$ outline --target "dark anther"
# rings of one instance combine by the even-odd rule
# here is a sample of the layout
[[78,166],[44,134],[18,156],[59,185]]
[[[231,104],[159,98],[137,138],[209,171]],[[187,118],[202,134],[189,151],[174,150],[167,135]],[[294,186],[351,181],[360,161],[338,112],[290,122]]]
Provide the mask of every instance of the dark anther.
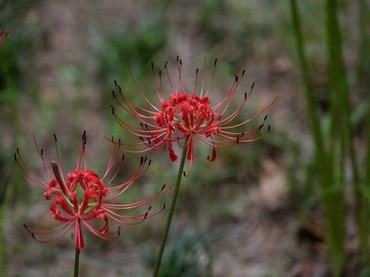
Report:
[[55,133],[52,135],[54,136],[54,140],[57,141],[57,137]]
[[196,74],[200,73],[199,72],[199,68],[196,69]]
[[214,61],[214,66],[216,66],[218,59],[217,61],[217,57]]
[[179,63],[181,67],[182,65],[182,60],[180,58]]
[[121,140],[122,139],[118,138],[118,143],[120,147],[121,144]]
[[179,58],[180,60],[179,55],[177,55],[176,60],[178,62],[179,62]]
[[238,82],[239,78],[238,75],[235,74],[235,82]]
[[35,239],[35,234],[33,233],[31,233],[32,238]]
[[268,130],[266,131],[270,132],[271,128],[270,124],[269,126],[268,124]]
[[143,220],[147,220],[146,219],[148,215],[148,212],[146,212],[144,216]]
[[237,137],[236,143],[239,143],[240,141],[240,137],[241,139],[244,135],[244,132],[243,132],[238,136]]
[[148,209],[148,213],[152,208],[152,206],[149,206]]
[[164,210],[166,208],[166,204],[164,202],[162,210]]
[[251,90],[253,90],[255,85],[255,82],[253,82],[251,88]]
[[247,93],[248,92],[245,92],[244,99],[245,100],[246,100],[248,96]]
[[116,98],[115,93],[112,89],[112,94],[113,98]]
[[123,162],[125,159],[125,155],[123,154],[121,159],[122,159]]
[[115,115],[115,109],[111,104],[110,106],[112,110],[112,114]]
[[145,164],[148,158],[146,156],[144,159],[144,162]]
[[14,161],[18,162],[17,161],[17,155],[18,154],[14,153]]
[[149,167],[151,164],[151,160],[149,160],[148,165]]
[[267,120],[268,116],[269,115],[265,115],[264,120],[265,122]]
[[246,70],[244,69],[242,72],[242,76],[245,74]]
[[120,226],[119,226],[117,231],[117,235],[120,236]]
[[162,73],[161,69],[160,71],[159,69],[159,77],[161,77]]
[[140,162],[141,166],[142,165],[144,161],[144,157],[141,157]]
[[261,130],[264,126],[264,124],[261,124],[258,128],[258,130]]
[[154,71],[154,64],[152,60],[151,62],[151,66]]
[[20,153],[18,146],[16,150],[19,155]]
[[167,186],[165,185],[167,184],[164,184],[161,189],[162,192],[165,188]]
[[114,80],[114,85],[119,89],[117,90],[121,91],[121,87],[120,86],[116,80]]
[[25,224],[23,224],[23,227],[28,230],[28,226]]
[[184,178],[185,177],[187,177],[187,175],[185,171],[183,171]]
[[164,65],[164,68],[167,68],[168,62],[167,60]]

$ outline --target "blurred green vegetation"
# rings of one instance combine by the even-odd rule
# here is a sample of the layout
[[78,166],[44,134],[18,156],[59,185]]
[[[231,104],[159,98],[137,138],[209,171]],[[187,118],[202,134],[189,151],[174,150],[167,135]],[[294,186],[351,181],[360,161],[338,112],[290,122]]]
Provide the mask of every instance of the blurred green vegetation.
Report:
[[[197,261],[188,259],[196,249],[188,246],[201,245],[212,258],[214,254],[206,233],[213,229],[215,223],[233,224],[247,216],[248,211],[235,211],[233,205],[225,205],[255,186],[260,180],[264,160],[269,159],[285,166],[290,198],[288,202],[296,209],[296,218],[292,219],[293,224],[314,210],[326,219],[328,232],[332,232],[331,256],[340,256],[333,263],[334,272],[345,271],[344,256],[366,269],[369,265],[368,257],[370,158],[369,73],[369,5],[366,0],[340,1],[334,11],[340,19],[337,26],[328,24],[329,7],[322,1],[299,1],[296,15],[304,49],[297,55],[296,41],[298,30],[294,30],[289,4],[294,2],[260,0],[250,1],[205,0],[197,1],[147,1],[143,4],[120,4],[114,1],[116,9],[102,9],[101,13],[91,21],[87,11],[105,5],[83,1],[82,7],[69,3],[67,9],[46,9],[51,4],[40,1],[0,1],[0,31],[7,30],[12,33],[0,49],[0,119],[2,131],[0,150],[0,199],[6,203],[1,215],[3,240],[7,242],[6,257],[16,257],[10,262],[13,272],[18,261],[20,265],[16,276],[20,276],[29,270],[32,257],[25,257],[19,250],[21,245],[35,242],[22,231],[9,232],[25,221],[38,219],[28,212],[42,199],[42,192],[27,186],[19,170],[14,172],[13,151],[20,144],[24,156],[31,164],[36,153],[31,141],[33,132],[43,146],[52,152],[52,134],[57,131],[61,133],[62,155],[68,167],[74,164],[79,151],[78,138],[83,129],[88,129],[88,159],[94,167],[103,166],[109,155],[109,144],[102,146],[105,142],[102,136],[118,136],[129,140],[110,114],[109,104],[113,103],[111,93],[116,79],[128,96],[138,102],[136,82],[149,97],[155,98],[150,62],[154,62],[156,69],[161,68],[166,60],[174,60],[177,55],[187,58],[183,63],[192,83],[194,68],[202,66],[204,56],[210,61],[219,58],[216,74],[215,93],[218,98],[232,83],[234,74],[247,66],[247,76],[242,84],[240,95],[256,80],[258,92],[253,95],[240,119],[257,111],[260,97],[272,99],[280,93],[279,100],[269,113],[273,131],[262,140],[250,145],[239,145],[218,151],[218,159],[210,165],[206,160],[210,149],[199,145],[196,159],[190,176],[184,179],[177,208],[176,229],[190,223],[186,219],[191,217],[191,227],[200,226],[197,234],[182,232],[176,241],[171,233],[172,243],[164,262],[165,268],[179,270],[175,276],[195,276],[178,273],[187,267],[198,271]],[[164,183],[172,184],[177,169],[169,163],[166,151],[159,151],[149,156],[153,161],[147,175],[126,194],[125,202],[138,199],[137,194],[150,194]],[[128,239],[116,244],[122,248],[131,240],[139,241],[140,249],[147,239],[158,240],[164,223],[163,216],[127,230]],[[39,66],[50,47],[57,47],[51,43],[53,36],[62,36],[60,48],[70,45],[86,48],[76,50],[82,58],[76,62],[60,49],[62,58],[52,56],[50,63],[56,63],[52,70],[40,70]],[[361,262],[349,255],[344,247],[349,236],[345,218],[357,217],[358,236],[361,240]],[[68,26],[84,28],[82,32],[88,38],[85,43],[75,44],[81,37],[67,38],[64,27],[51,23],[56,18]],[[127,155],[126,171],[119,178],[123,179],[138,167],[139,156]],[[91,250],[98,252],[115,248],[102,243]],[[356,207],[346,198],[349,190],[357,201]],[[60,243],[54,246],[67,252],[70,246]],[[42,175],[40,165],[36,162],[30,166]],[[52,246],[48,250],[56,260],[59,256]],[[297,80],[300,67],[304,78],[302,83]],[[37,122],[31,122],[29,114],[37,114]],[[46,254],[37,252],[36,258],[44,259]],[[118,8],[125,12],[125,16],[117,16]],[[337,230],[341,232],[339,239],[332,236]],[[213,257],[206,266],[212,271]],[[42,80],[46,77],[53,79],[45,85]],[[341,99],[337,90],[346,89]],[[11,188],[5,201],[5,187]],[[348,205],[355,210],[355,215],[349,213]],[[344,47],[336,49],[340,38]],[[300,54],[307,61],[302,66]],[[332,181],[325,187],[325,177]],[[70,19],[68,10],[77,17]],[[351,157],[352,146],[357,156]],[[358,169],[352,168],[355,159]],[[279,113],[279,119],[275,119],[274,113]],[[37,245],[41,252],[45,246]],[[75,26],[68,20],[77,21]],[[359,177],[354,178],[357,169]]]
[[[302,19],[299,7],[295,0],[291,0],[290,5],[299,63],[300,65],[305,92],[306,102],[314,145],[314,155],[313,172],[317,174],[309,181],[318,183],[321,188],[318,192],[319,204],[323,207],[326,226],[325,236],[332,267],[332,275],[337,276],[342,276],[348,266],[349,249],[347,248],[348,230],[348,219],[354,217],[356,224],[357,240],[360,256],[360,264],[365,270],[369,265],[369,211],[370,203],[368,202],[367,189],[369,182],[368,173],[361,173],[360,168],[367,169],[370,159],[369,154],[360,159],[360,154],[369,152],[370,145],[364,134],[355,132],[360,121],[369,127],[370,117],[368,112],[361,115],[362,120],[353,121],[354,114],[359,114],[358,110],[362,110],[363,103],[352,104],[356,93],[356,83],[351,83],[348,76],[360,76],[355,68],[349,68],[345,63],[344,39],[348,34],[339,22],[340,6],[336,0],[327,0],[325,4],[325,15],[326,61],[326,87],[323,91],[325,104],[325,109],[323,114],[318,113],[319,105],[315,97],[315,88],[314,84],[315,76],[311,76],[308,65],[309,60],[306,50],[306,38],[303,34],[301,25]],[[348,193],[351,193],[354,200],[354,214],[350,214],[346,209],[348,202]],[[360,54],[367,39],[362,38],[353,50]],[[360,13],[360,18],[356,25],[363,27],[364,14]],[[369,96],[365,100],[369,108]],[[360,147],[357,146],[358,140],[362,142]],[[363,62],[359,62],[360,68]],[[368,5],[363,1],[363,5]]]
[[[2,131],[0,151],[0,173],[4,180],[1,185],[0,192],[0,200],[5,199],[5,192],[11,178],[13,183],[11,190],[13,192],[11,198],[21,197],[24,193],[24,179],[20,176],[12,176],[8,160],[9,161],[13,155],[9,148],[14,148],[19,142],[19,138],[21,130],[21,119],[19,107],[21,95],[32,93],[36,85],[35,64],[35,54],[39,46],[37,42],[41,33],[35,21],[34,14],[34,8],[38,1],[34,1],[31,5],[30,1],[16,0],[11,3],[0,1],[0,30],[6,30],[11,34],[2,45],[0,52],[0,114],[2,127]],[[20,10],[17,7],[25,7]],[[10,146],[7,140],[11,141]]]
[[[9,148],[14,148],[19,140],[21,124],[20,120],[19,103],[20,91],[24,82],[31,76],[34,78],[33,72],[28,63],[34,55],[36,48],[36,38],[39,33],[32,21],[32,14],[28,12],[32,7],[28,1],[13,1],[12,5],[8,5],[2,1],[0,3],[0,32],[9,32],[10,35],[6,38],[0,46],[0,114],[1,122],[0,167],[0,175],[2,179],[0,187],[0,275],[7,275],[8,251],[7,234],[6,230],[7,226],[7,215],[11,207],[11,200],[22,197],[25,193],[25,184],[23,176],[14,174],[9,162],[13,156]],[[26,7],[27,12],[24,10],[19,11],[15,9],[19,5]]]
[[[189,277],[194,276],[208,276],[212,275],[212,256],[210,244],[212,239],[209,236],[191,228],[187,228],[185,229],[176,231],[177,236],[171,238],[163,259],[160,276],[166,277],[175,276],[185,276]],[[146,262],[149,271],[151,271],[155,264],[157,251],[157,248],[143,247],[142,252],[143,258]]]

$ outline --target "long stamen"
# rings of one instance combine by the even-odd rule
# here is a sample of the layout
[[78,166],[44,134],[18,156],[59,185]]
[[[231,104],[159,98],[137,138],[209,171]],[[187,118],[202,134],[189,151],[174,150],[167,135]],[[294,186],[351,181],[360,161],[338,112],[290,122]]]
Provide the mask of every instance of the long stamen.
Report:
[[215,74],[217,62],[217,59],[215,59],[213,66],[213,70],[211,75],[211,79],[206,92],[205,95],[205,97],[207,97],[213,85],[214,81]]

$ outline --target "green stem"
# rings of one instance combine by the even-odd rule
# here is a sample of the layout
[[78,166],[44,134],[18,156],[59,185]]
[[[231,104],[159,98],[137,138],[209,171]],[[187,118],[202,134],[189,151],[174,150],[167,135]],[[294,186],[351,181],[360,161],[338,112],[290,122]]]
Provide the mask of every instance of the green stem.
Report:
[[79,275],[79,261],[80,251],[77,247],[75,253],[75,258],[74,273],[74,277],[78,277]]
[[345,237],[345,207],[344,193],[346,165],[348,157],[350,158],[355,186],[356,217],[361,209],[361,197],[357,188],[358,177],[357,168],[356,156],[351,144],[352,136],[352,127],[350,123],[350,111],[346,72],[343,56],[342,41],[338,16],[338,5],[337,0],[326,0],[326,32],[327,48],[328,70],[328,80],[330,95],[329,107],[331,120],[330,133],[330,154],[333,161],[333,169],[335,170],[334,181],[338,191],[331,195],[331,199],[335,199],[331,221],[331,226],[328,226],[332,233],[332,241],[328,243],[332,257],[333,271],[333,276],[341,276],[346,260]]
[[[336,188],[337,181],[334,174],[335,170],[334,163],[336,160],[334,153],[334,146],[337,147],[333,130],[326,147],[319,117],[316,111],[316,106],[308,71],[303,38],[297,4],[297,0],[291,0],[290,5],[293,29],[303,81],[305,88],[305,94],[307,107],[315,148],[315,155],[316,167],[318,171],[318,176],[323,195],[323,202],[325,209],[325,216],[327,224],[326,233],[326,238],[334,269],[334,275],[338,276],[343,266],[345,260],[344,237],[345,233],[344,224],[344,200],[342,186],[338,192]],[[330,58],[329,61],[330,66],[329,71],[331,81],[334,81],[333,76],[333,72],[338,74],[338,78],[341,78],[341,89],[343,89],[342,83],[345,77],[342,67],[339,72],[333,71],[337,67],[332,67],[333,53],[338,54],[330,48],[332,41],[328,39],[328,46]],[[329,11],[336,2],[327,0],[327,10],[329,21],[327,25],[328,31],[328,36],[333,34],[333,27],[338,28],[335,20],[333,23],[334,16]],[[342,112],[342,109],[332,110],[332,118],[335,118],[334,111]],[[337,32],[334,42],[338,41]],[[343,124],[337,124],[339,127]],[[335,8],[332,12],[336,12]]]
[[166,244],[169,232],[174,211],[177,199],[181,181],[183,173],[185,162],[186,161],[187,149],[186,145],[187,145],[189,139],[188,136],[185,140],[185,142],[183,150],[180,164],[175,185],[173,196],[171,203],[170,208],[165,227],[165,231],[162,240],[159,252],[157,258],[156,263],[153,274],[153,277],[157,277],[158,276],[164,251]]
[[314,141],[316,146],[319,153],[324,150],[324,146],[319,118],[316,112],[315,101],[312,87],[307,64],[307,60],[305,54],[306,53],[305,46],[301,29],[301,24],[297,5],[296,0],[291,0],[290,5],[292,20],[293,29],[300,68],[302,76],[304,86],[305,90],[305,95],[307,107],[311,128]]

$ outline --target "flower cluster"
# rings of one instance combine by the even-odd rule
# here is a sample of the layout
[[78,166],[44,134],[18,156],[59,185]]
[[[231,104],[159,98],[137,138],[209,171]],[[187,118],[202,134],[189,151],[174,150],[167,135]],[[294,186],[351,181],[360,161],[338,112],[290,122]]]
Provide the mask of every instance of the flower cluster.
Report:
[[117,198],[122,198],[124,194],[144,172],[148,169],[151,161],[146,158],[142,157],[138,168],[131,178],[127,181],[114,186],[112,183],[122,169],[124,164],[124,156],[118,160],[119,151],[121,144],[119,140],[115,142],[113,152],[106,169],[102,177],[87,167],[86,158],[86,132],[84,132],[82,138],[81,152],[75,169],[65,175],[63,174],[61,162],[57,145],[57,139],[54,134],[56,153],[56,160],[50,162],[51,169],[42,149],[39,148],[35,139],[35,144],[44,169],[47,180],[43,180],[35,175],[29,168],[24,161],[18,148],[15,156],[15,160],[30,180],[41,188],[45,190],[44,196],[47,201],[52,201],[50,208],[50,213],[55,220],[60,223],[59,226],[47,231],[36,231],[32,230],[25,224],[25,228],[31,233],[33,238],[39,242],[53,242],[63,237],[69,230],[73,228],[73,236],[75,240],[75,247],[79,250],[84,248],[84,239],[82,230],[82,226],[98,237],[105,240],[111,240],[119,236],[120,230],[112,232],[110,229],[111,221],[123,225],[140,223],[147,218],[158,214],[162,209],[149,214],[150,206],[146,212],[138,215],[131,215],[123,214],[122,212],[148,205],[166,191],[165,186],[156,194],[142,200],[132,203],[121,204],[116,202]]
[[[140,125],[136,127],[129,124],[117,113],[115,107],[111,106],[113,115],[122,127],[132,134],[140,138],[137,143],[126,144],[128,151],[142,153],[167,146],[169,157],[172,162],[179,158],[174,150],[173,143],[177,142],[182,148],[186,148],[186,155],[188,160],[193,161],[194,157],[194,142],[195,138],[211,146],[212,151],[207,160],[214,161],[216,158],[216,148],[223,148],[236,143],[247,143],[261,139],[269,130],[269,126],[264,132],[266,117],[262,118],[261,123],[248,125],[253,121],[261,117],[272,104],[272,103],[253,116],[244,120],[238,121],[238,116],[247,102],[253,90],[254,83],[249,93],[245,92],[243,98],[235,108],[231,109],[233,100],[245,71],[240,76],[235,76],[235,80],[223,98],[218,103],[212,103],[208,93],[212,90],[217,59],[214,63],[213,71],[209,86],[205,88],[206,65],[205,64],[201,78],[198,68],[195,75],[195,82],[193,90],[186,90],[182,80],[182,61],[178,57],[177,62],[178,77],[176,87],[168,71],[167,62],[164,66],[164,70],[171,89],[169,97],[165,99],[162,73],[160,69],[158,77],[153,76],[155,86],[160,105],[155,104],[139,90],[138,91],[150,108],[145,108],[131,102],[125,94],[123,89],[115,82],[117,92],[113,90],[113,97],[117,105],[127,111],[140,121]],[[135,151],[131,147],[138,147]]]
[[[86,132],[83,133],[80,154],[75,168],[68,173],[64,174],[57,144],[57,139],[54,134],[56,156],[55,160],[48,160],[35,141],[36,148],[44,170],[45,178],[40,178],[27,166],[18,149],[15,154],[15,160],[28,178],[44,191],[44,199],[51,202],[49,210],[54,220],[59,224],[55,227],[45,231],[36,231],[25,225],[26,229],[37,242],[54,242],[65,236],[68,231],[72,231],[76,249],[75,268],[75,276],[78,276],[80,250],[85,247],[83,229],[104,240],[112,240],[120,236],[120,229],[112,230],[112,224],[117,225],[137,224],[161,212],[164,207],[152,212],[149,204],[171,189],[164,186],[154,195],[132,203],[123,203],[127,190],[147,171],[151,161],[141,156],[140,165],[131,177],[126,182],[112,185],[124,166],[124,156],[119,160],[119,153],[122,148],[131,153],[144,153],[166,147],[171,162],[178,160],[177,146],[183,150],[165,228],[153,275],[158,276],[162,258],[170,228],[186,160],[190,161],[190,169],[195,158],[195,144],[197,140],[210,146],[211,152],[207,159],[211,161],[216,160],[217,150],[238,143],[247,143],[256,141],[265,136],[271,127],[265,125],[267,117],[263,115],[271,106],[273,102],[251,117],[242,120],[241,114],[253,91],[254,83],[249,92],[245,92],[235,101],[236,95],[245,71],[235,78],[231,86],[218,102],[211,96],[217,61],[215,61],[209,84],[206,86],[206,63],[201,71],[196,69],[193,89],[184,88],[181,59],[177,58],[177,78],[175,83],[170,76],[167,62],[164,66],[164,75],[160,69],[157,76],[152,63],[154,85],[158,99],[154,101],[140,90],[137,84],[137,94],[143,98],[146,106],[139,105],[131,101],[121,86],[115,81],[116,90],[112,94],[117,106],[111,106],[113,116],[124,129],[137,138],[136,142],[130,143],[108,138],[114,149],[104,172],[101,176],[86,165]],[[137,121],[138,125],[132,125],[116,111],[117,107],[123,109]],[[128,211],[147,206],[147,210],[134,214]],[[0,33],[0,44],[7,34]],[[167,97],[167,87],[170,90]]]

